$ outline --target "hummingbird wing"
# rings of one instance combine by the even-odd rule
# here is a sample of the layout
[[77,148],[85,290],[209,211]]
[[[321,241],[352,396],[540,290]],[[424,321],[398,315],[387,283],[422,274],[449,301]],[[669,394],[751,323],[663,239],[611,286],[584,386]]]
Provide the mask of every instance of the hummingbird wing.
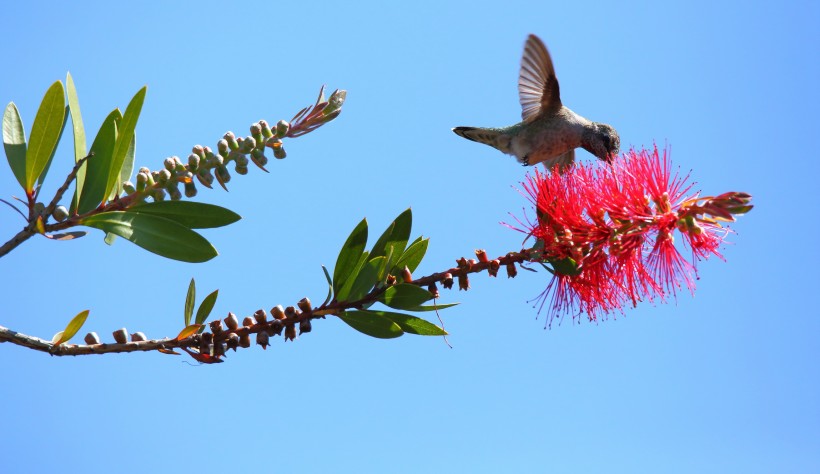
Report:
[[550,55],[542,41],[537,36],[530,34],[526,42],[522,58],[518,84],[520,103],[522,107],[522,119],[528,123],[544,113],[558,112],[562,105],[560,98],[559,87]]

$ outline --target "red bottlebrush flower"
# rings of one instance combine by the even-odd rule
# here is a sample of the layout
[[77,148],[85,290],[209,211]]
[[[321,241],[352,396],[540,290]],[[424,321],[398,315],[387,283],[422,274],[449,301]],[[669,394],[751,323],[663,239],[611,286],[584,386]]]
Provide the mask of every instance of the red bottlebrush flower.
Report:
[[[555,173],[529,175],[523,187],[536,212],[536,222],[521,222],[526,233],[536,239],[531,259],[547,265],[554,278],[539,296],[541,310],[547,304],[549,308],[548,325],[559,314],[570,311],[575,315],[585,312],[591,321],[641,300],[673,296],[684,285],[693,292],[697,260],[713,255],[722,258],[718,250],[730,230],[720,226],[719,220],[734,221],[733,215],[749,212],[751,196],[744,193],[728,193],[715,197],[702,198],[691,190],[687,175],[682,177],[673,171],[668,151],[632,149],[613,161],[611,166],[600,163],[575,166],[563,174]],[[674,242],[676,231],[693,254],[691,263],[685,259]]]

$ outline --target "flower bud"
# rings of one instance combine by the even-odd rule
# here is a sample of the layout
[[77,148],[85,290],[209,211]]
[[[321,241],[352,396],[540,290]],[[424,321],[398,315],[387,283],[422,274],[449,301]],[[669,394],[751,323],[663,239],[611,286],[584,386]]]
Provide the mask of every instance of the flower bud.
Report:
[[242,175],[242,176],[246,175],[249,171],[247,165],[241,165],[237,164],[235,167],[235,171],[238,175]]
[[136,175],[137,183],[137,191],[141,192],[144,191],[147,185],[148,181],[148,176],[150,176],[146,173],[141,172]]
[[289,319],[294,319],[298,317],[298,314],[296,310],[293,306],[289,306],[285,308],[285,316]]
[[163,164],[166,170],[170,171],[174,171],[175,169],[175,162],[174,157],[167,157],[163,162]]
[[203,146],[198,144],[192,148],[192,153],[203,159],[205,158],[205,150]]
[[231,312],[229,312],[227,317],[224,320],[225,323],[228,329],[232,331],[238,329],[238,320],[235,314]]
[[271,138],[269,137],[273,136],[273,132],[270,127],[266,120],[261,120],[258,122],[261,128],[261,133],[264,139]]
[[429,285],[427,289],[432,294],[434,299],[435,299],[439,298],[440,294],[436,285],[435,282]]
[[52,213],[52,217],[58,222],[62,222],[64,220],[68,217],[68,212],[66,208],[61,205],[56,207]]
[[256,139],[252,136],[246,136],[242,141],[240,147],[240,151],[244,153],[248,153],[255,148],[257,143]]
[[166,188],[169,194],[171,200],[177,201],[182,198],[182,194],[178,187],[178,183],[174,182],[169,182]]
[[411,271],[410,273],[409,267],[405,265],[405,266],[402,270],[402,278],[403,282],[408,283],[412,282],[413,281]]
[[239,342],[239,346],[245,348],[246,348],[250,347],[251,343],[249,334],[245,333],[240,336]]
[[284,120],[280,120],[276,125],[276,137],[281,138],[285,137],[287,134],[290,128],[290,124],[286,121]]
[[514,262],[510,262],[506,264],[506,269],[508,277],[509,278],[513,278],[517,276],[517,270]]
[[262,127],[261,126],[258,122],[253,124],[250,127],[250,134],[255,137],[258,135],[261,135],[262,131]]
[[213,175],[211,174],[210,170],[203,168],[198,170],[196,176],[200,183],[204,186],[210,189],[212,186],[214,179]]
[[133,183],[129,181],[126,181],[122,183],[123,190],[128,194],[132,194],[137,191]]
[[200,163],[202,159],[201,157],[193,153],[189,155],[188,160],[189,169],[192,171],[197,171],[199,167]]
[[223,165],[220,165],[215,168],[215,173],[217,180],[224,189],[226,183],[230,182],[231,176],[227,168]]
[[333,92],[328,100],[328,104],[324,111],[325,114],[330,114],[339,110],[342,106],[346,98],[346,90],[338,90]]
[[305,319],[300,322],[299,327],[299,332],[300,336],[301,334],[311,332],[312,328],[311,322],[309,319]]
[[237,154],[234,159],[237,167],[242,167],[247,168],[248,165],[250,161],[248,157],[245,155],[241,154]]
[[264,155],[264,151],[257,149],[251,150],[251,158],[254,163],[261,169],[265,170],[264,166],[268,163],[268,158]]
[[157,181],[161,184],[163,184],[170,180],[171,176],[171,172],[167,169],[164,169],[160,170],[157,176]]
[[113,336],[116,342],[120,344],[123,344],[127,342],[128,337],[128,333],[124,327],[113,332]]
[[151,195],[151,196],[155,201],[160,202],[165,200],[166,194],[166,193],[164,189],[155,189]]
[[274,149],[274,157],[278,159],[282,159],[286,158],[287,155],[284,148],[280,146],[281,147],[275,148]]
[[488,273],[491,277],[496,277],[499,269],[500,267],[500,261],[497,259],[495,259],[489,262]]
[[218,358],[224,356],[226,351],[226,343],[224,342],[219,342],[213,345],[213,352],[214,356]]
[[254,325],[255,323],[253,318],[249,316],[248,316],[243,319],[243,326],[246,327],[250,327]]
[[281,335],[285,325],[281,320],[275,319],[269,324],[267,333],[271,336]]
[[487,263],[489,260],[486,251],[482,249],[476,249],[475,252],[479,262],[483,263]]
[[240,147],[233,132],[228,131],[223,137],[226,141],[230,150],[236,150]]
[[96,332],[90,332],[85,336],[84,341],[87,345],[91,345],[100,344],[100,340]]
[[143,332],[136,332],[132,334],[131,335],[131,341],[134,342],[139,342],[146,341],[147,339]]

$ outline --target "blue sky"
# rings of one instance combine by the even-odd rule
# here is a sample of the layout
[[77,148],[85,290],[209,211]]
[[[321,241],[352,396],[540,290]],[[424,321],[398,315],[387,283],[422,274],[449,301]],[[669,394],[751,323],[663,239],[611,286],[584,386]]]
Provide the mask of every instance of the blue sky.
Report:
[[[123,107],[145,83],[149,90],[137,130],[137,165],[158,168],[166,155],[186,156],[194,143],[213,145],[228,129],[244,135],[252,121],[287,119],[314,100],[321,84],[349,90],[341,117],[320,131],[285,143],[289,158],[232,180],[229,191],[202,191],[197,199],[226,206],[244,216],[235,226],[205,232],[221,256],[198,266],[164,260],[121,240],[109,248],[98,231],[68,244],[34,238],[0,261],[4,306],[0,325],[48,338],[81,309],[92,310],[85,328],[105,335],[122,326],[158,338],[179,332],[186,284],[196,276],[200,297],[218,287],[217,316],[325,297],[321,264],[332,266],[343,240],[363,216],[378,233],[401,211],[412,205],[415,235],[430,236],[430,250],[417,275],[441,271],[481,247],[496,256],[520,248],[521,235],[499,224],[527,204],[515,189],[526,173],[512,158],[452,135],[453,125],[502,126],[520,120],[515,80],[526,34],[537,33],[551,49],[564,103],[585,116],[617,127],[624,147],[669,143],[675,163],[691,173],[705,194],[742,190],[754,195],[755,210],[738,222],[724,257],[701,265],[697,292],[666,305],[645,304],[601,323],[560,324],[547,331],[528,301],[544,289],[547,275],[524,273],[514,280],[474,276],[470,292],[444,292],[442,301],[463,303],[442,313],[453,350],[436,338],[370,339],[333,320],[317,321],[312,333],[290,343],[232,353],[223,365],[193,367],[160,353],[56,358],[6,344],[0,346],[3,471],[136,472],[157,466],[201,472],[268,470],[303,472],[806,472],[820,471],[820,329],[815,302],[818,256],[812,200],[819,170],[815,152],[820,8],[809,1],[774,7],[745,2],[662,4],[658,3],[415,2],[408,8],[373,2],[330,4],[196,2],[171,4],[19,2],[4,6],[2,105],[14,100],[29,128],[46,87],[72,72],[90,135],[113,107]],[[47,189],[72,158],[70,139],[59,148]],[[0,221],[4,241],[20,228],[18,216],[6,208]],[[20,192],[8,168],[0,173],[0,193],[5,199]]]

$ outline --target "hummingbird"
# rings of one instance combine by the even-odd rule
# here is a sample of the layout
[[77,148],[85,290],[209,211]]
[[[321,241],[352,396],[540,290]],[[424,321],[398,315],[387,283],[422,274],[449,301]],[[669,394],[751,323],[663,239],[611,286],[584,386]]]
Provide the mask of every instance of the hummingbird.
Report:
[[575,157],[575,148],[582,147],[603,161],[610,162],[619,152],[620,142],[619,135],[613,127],[603,123],[593,122],[577,114],[562,104],[560,97],[559,86],[549,52],[542,41],[537,36],[530,34],[526,41],[522,58],[518,84],[519,98],[522,109],[522,122],[503,128],[458,127],[452,129],[454,133],[464,138],[491,146],[507,154],[513,155],[525,166],[543,163],[548,170],[557,169],[561,173],[573,165]]

